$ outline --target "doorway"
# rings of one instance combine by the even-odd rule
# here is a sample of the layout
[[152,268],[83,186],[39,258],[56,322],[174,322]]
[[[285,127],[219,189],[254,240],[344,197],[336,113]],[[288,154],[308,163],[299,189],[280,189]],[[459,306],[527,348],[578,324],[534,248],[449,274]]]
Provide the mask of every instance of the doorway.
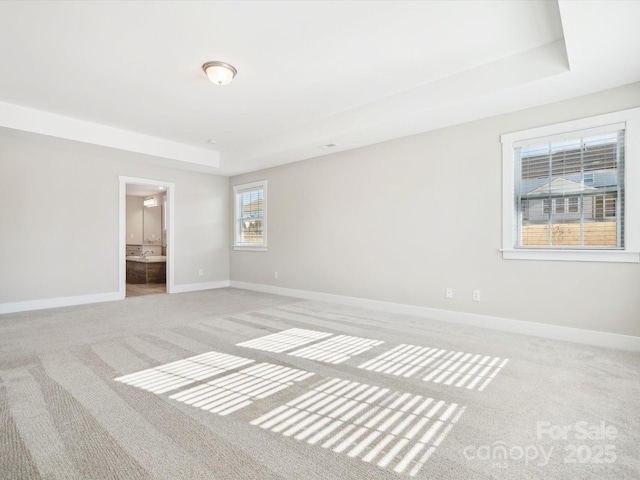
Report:
[[120,281],[119,290],[121,298],[152,294],[169,293],[173,292],[173,197],[174,183],[149,179],[126,177],[120,176],[120,183],[119,276]]

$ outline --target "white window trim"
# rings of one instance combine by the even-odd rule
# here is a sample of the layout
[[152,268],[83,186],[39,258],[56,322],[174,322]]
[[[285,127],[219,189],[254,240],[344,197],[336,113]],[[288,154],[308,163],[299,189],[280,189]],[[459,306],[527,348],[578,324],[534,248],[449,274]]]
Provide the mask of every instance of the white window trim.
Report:
[[[233,249],[237,251],[267,251],[267,180],[233,186],[234,199],[233,222],[233,229],[234,233],[233,242]],[[261,189],[263,190],[263,242],[260,244],[238,242],[237,219],[240,206],[239,201],[239,193],[246,190]]]
[[[503,195],[502,204],[502,259],[539,260],[582,261],[640,263],[640,107],[617,112],[505,134],[501,135],[502,149]],[[555,135],[560,136],[592,128],[596,128],[624,122],[626,131],[625,141],[625,247],[621,250],[600,250],[532,248],[514,248],[513,233],[515,229],[516,216],[514,200],[514,143]]]

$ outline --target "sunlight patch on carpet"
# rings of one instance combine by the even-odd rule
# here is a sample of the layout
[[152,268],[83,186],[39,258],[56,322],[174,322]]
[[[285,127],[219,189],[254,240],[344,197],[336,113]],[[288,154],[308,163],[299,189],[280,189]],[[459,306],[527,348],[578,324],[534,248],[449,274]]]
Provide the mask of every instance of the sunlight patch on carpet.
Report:
[[402,344],[364,363],[357,368],[409,378],[418,375],[423,376],[423,380],[446,385],[452,385],[456,387],[483,391],[486,387],[507,363],[508,359],[488,356],[413,345]]
[[293,356],[335,364],[340,363],[374,347],[383,344],[383,341],[343,335],[340,335],[315,344],[308,346],[288,354]]
[[266,363],[261,363],[247,368],[235,373],[229,374],[181,392],[173,394],[168,398],[205,410],[222,415],[226,415],[250,404],[256,399],[263,399],[314,375],[310,372]]
[[295,328],[288,330],[237,344],[238,346],[273,352],[284,352],[332,335],[331,333]]
[[216,352],[207,352],[202,354],[149,369],[115,378],[114,380],[119,382],[158,394],[168,392],[194,383],[254,362],[254,360]]
[[[255,364],[238,371],[232,371],[256,362],[253,360],[216,352],[208,352],[203,354],[116,378],[115,381],[139,388],[157,394],[167,393],[190,385],[188,389],[173,393],[169,398],[220,415],[226,415],[251,404],[255,400],[268,397],[314,375],[314,373],[283,366],[266,363]],[[205,381],[215,375],[219,378]]]
[[297,350],[288,353],[288,355],[335,364],[348,360],[352,357],[384,343],[383,341],[344,335],[331,336],[334,334],[319,331],[294,328],[282,332],[239,343],[236,346],[245,347],[278,353],[285,352],[298,348]]
[[415,476],[439,446],[465,411],[466,407],[417,395],[392,391],[376,386],[334,378],[326,381],[308,392],[254,420],[251,424],[312,445],[316,445],[385,468],[391,468],[396,472]]

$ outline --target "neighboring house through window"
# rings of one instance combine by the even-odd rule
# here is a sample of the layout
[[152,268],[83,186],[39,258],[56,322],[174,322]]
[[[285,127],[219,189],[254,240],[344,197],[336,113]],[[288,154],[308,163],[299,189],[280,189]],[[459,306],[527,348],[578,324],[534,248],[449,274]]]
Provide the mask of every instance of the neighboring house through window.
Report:
[[239,250],[252,250],[265,251],[267,246],[266,237],[267,214],[266,216],[267,194],[267,181],[261,181],[248,184],[238,185],[233,187],[235,204],[234,209],[235,226],[234,231],[234,249]]
[[640,261],[640,233],[638,229],[638,200],[640,196],[640,185],[637,179],[640,172],[640,108],[581,120],[503,135],[503,258],[617,261]]

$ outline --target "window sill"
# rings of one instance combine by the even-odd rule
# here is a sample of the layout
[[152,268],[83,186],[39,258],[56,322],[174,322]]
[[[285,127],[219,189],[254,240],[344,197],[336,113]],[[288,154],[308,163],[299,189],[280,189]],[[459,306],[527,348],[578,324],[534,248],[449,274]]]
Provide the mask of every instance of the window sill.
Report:
[[259,245],[255,246],[247,245],[233,245],[233,250],[238,251],[261,251],[259,252],[267,251],[267,246],[265,245]]
[[623,251],[617,250],[613,251],[601,250],[592,250],[588,251],[578,250],[551,249],[547,250],[537,249],[502,249],[503,260],[535,260],[558,261],[573,261],[596,262],[631,263],[640,263],[640,252]]

